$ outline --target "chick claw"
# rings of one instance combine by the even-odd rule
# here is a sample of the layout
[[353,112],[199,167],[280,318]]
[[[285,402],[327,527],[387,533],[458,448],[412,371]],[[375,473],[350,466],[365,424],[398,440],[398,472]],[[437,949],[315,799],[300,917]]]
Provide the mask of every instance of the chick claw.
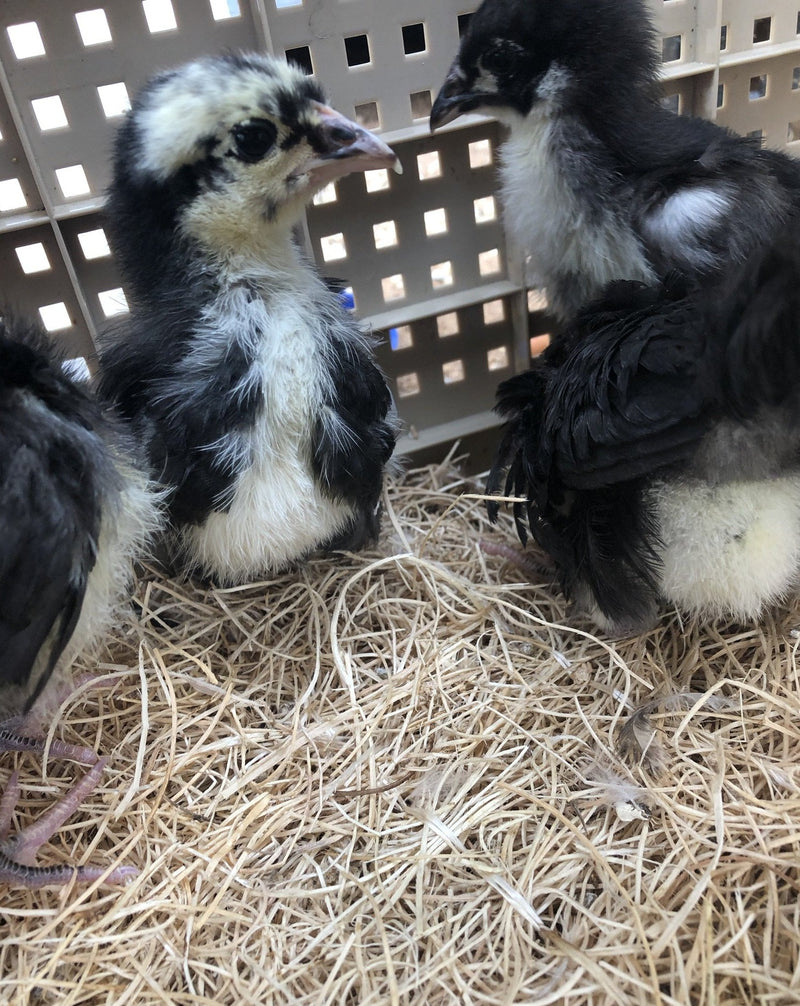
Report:
[[[139,872],[135,868],[122,866],[109,870],[105,867],[87,865],[74,867],[68,865],[47,867],[35,866],[35,857],[38,851],[76,810],[97,786],[107,763],[107,759],[95,757],[95,762],[86,774],[70,791],[35,822],[15,835],[8,836],[12,814],[20,793],[18,774],[14,771],[0,800],[0,882],[13,886],[35,889],[51,885],[64,885],[74,880],[80,883],[90,883],[103,877],[106,884],[124,884]],[[0,746],[8,750],[7,739],[3,736]],[[88,749],[75,748],[82,753]],[[26,744],[22,749],[30,749]]]

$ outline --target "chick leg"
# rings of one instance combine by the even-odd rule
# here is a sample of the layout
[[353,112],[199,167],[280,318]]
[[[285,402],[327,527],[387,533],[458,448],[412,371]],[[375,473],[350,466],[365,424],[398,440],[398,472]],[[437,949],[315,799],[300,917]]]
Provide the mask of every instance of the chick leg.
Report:
[[[0,882],[19,887],[37,888],[50,885],[63,885],[74,879],[79,882],[91,882],[103,876],[107,868],[96,866],[70,866],[42,867],[34,865],[36,853],[75,811],[96,787],[102,775],[107,759],[98,757],[89,749],[53,742],[49,751],[70,758],[76,753],[84,764],[93,764],[87,773],[69,792],[34,823],[12,836],[8,836],[12,814],[18,799],[20,790],[17,773],[13,773],[0,800]],[[0,750],[39,750],[45,744],[34,738],[17,737],[9,740],[10,732],[5,725],[0,732]],[[138,872],[134,868],[122,866],[112,870],[104,880],[110,884],[123,884]]]
[[555,574],[556,570],[555,566],[547,555],[542,552],[536,555],[524,552],[520,549],[503,543],[479,540],[479,549],[486,555],[499,556],[519,569],[529,577],[531,581],[535,582],[545,576],[551,576]]
[[48,747],[45,737],[39,735],[40,731],[36,726],[29,732],[25,721],[22,717],[0,723],[0,752],[9,751],[26,751],[43,753],[46,748],[51,756],[58,758],[63,758],[87,765],[95,765],[99,756],[91,749],[53,739]]

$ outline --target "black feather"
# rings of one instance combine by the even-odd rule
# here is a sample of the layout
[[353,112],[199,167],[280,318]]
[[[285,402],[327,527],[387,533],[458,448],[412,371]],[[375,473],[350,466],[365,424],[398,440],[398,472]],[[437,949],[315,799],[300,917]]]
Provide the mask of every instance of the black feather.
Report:
[[[759,247],[768,247],[784,227],[800,215],[800,162],[784,153],[761,149],[759,144],[704,119],[675,115],[660,106],[659,55],[649,6],[640,0],[564,0],[556,4],[521,0],[485,0],[471,20],[457,57],[431,111],[432,124],[480,107],[492,112],[510,109],[511,140],[522,129],[540,136],[539,154],[527,161],[519,153],[503,167],[505,214],[518,242],[529,252],[556,314],[567,319],[599,295],[609,281],[630,279],[657,281],[678,270],[694,283],[699,277],[720,277]],[[544,181],[552,191],[551,175],[558,176],[568,196],[540,209],[537,233],[525,233],[525,200],[535,200]]]
[[89,574],[94,565],[101,514],[102,491],[111,475],[103,447],[95,431],[105,425],[99,410],[82,388],[64,375],[42,332],[6,317],[0,326],[0,653],[0,720],[27,711],[43,688],[72,636],[82,605]]
[[[527,499],[529,529],[557,563],[565,592],[572,597],[585,585],[604,614],[616,624],[636,624],[655,601],[660,544],[647,487],[655,479],[668,479],[690,468],[721,420],[741,424],[746,438],[754,438],[765,415],[773,416],[767,453],[776,455],[778,465],[798,466],[800,457],[800,245],[791,231],[713,287],[689,288],[680,283],[654,288],[622,283],[611,286],[605,298],[583,311],[530,370],[499,385],[496,410],[507,422],[488,482],[488,492],[497,493],[502,485]],[[716,478],[729,478],[724,465],[733,464],[732,478],[739,477],[745,459],[712,458]],[[524,543],[523,509],[517,505],[513,514]],[[495,520],[498,507],[490,502],[489,514]]]
[[[121,267],[132,313],[101,338],[99,393],[128,419],[148,453],[151,474],[168,490],[176,559],[231,583],[287,565],[318,548],[362,544],[375,533],[383,472],[397,435],[386,381],[374,364],[371,344],[330,286],[325,286],[291,234],[317,183],[318,145],[330,154],[319,84],[265,56],[229,56],[201,59],[152,80],[138,95],[116,141],[113,178],[107,205],[109,239]],[[172,111],[183,114],[181,142],[175,158],[159,127]],[[347,167],[360,164],[358,156],[341,160]]]

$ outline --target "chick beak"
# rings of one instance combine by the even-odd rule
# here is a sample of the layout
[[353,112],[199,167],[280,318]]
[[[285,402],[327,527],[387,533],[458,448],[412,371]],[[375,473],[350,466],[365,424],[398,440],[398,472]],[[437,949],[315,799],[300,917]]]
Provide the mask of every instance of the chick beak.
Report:
[[430,129],[433,131],[474,109],[481,103],[482,96],[471,92],[467,87],[466,82],[460,70],[453,64],[441,88],[438,93],[430,114]]
[[310,133],[310,142],[316,156],[304,166],[304,170],[309,174],[314,185],[322,185],[352,172],[381,168],[391,168],[398,173],[403,173],[400,161],[390,147],[372,133],[328,106],[315,102],[314,107],[320,122]]

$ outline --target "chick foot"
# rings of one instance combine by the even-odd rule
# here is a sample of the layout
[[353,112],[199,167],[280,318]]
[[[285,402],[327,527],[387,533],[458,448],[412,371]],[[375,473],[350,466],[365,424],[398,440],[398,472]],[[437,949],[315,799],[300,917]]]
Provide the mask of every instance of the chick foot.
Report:
[[[106,875],[104,882],[111,885],[124,884],[138,872],[134,867],[118,866],[107,873],[107,867],[66,865],[49,867],[37,866],[35,860],[37,852],[78,808],[97,786],[107,763],[107,758],[98,758],[92,750],[54,741],[49,748],[51,754],[70,758],[92,766],[85,775],[70,791],[35,822],[13,835],[9,835],[12,814],[20,795],[20,789],[17,772],[13,772],[0,801],[0,882],[11,886],[35,889],[51,885],[64,885],[74,880],[80,883],[92,882]],[[16,735],[4,724],[0,731],[0,750],[44,750],[44,740]]]

